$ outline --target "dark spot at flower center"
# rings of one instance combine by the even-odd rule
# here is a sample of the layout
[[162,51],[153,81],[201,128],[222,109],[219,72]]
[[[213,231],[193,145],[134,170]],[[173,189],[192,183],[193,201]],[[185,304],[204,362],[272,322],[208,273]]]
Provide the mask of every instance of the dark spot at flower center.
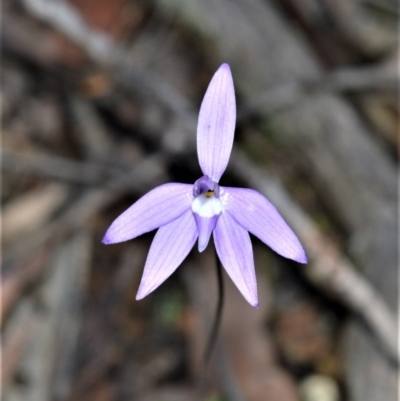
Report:
[[209,177],[208,176],[204,176],[194,182],[193,191],[193,196],[196,197],[200,195],[204,195],[205,197],[210,198],[214,195],[217,199],[219,196],[219,185],[215,182]]

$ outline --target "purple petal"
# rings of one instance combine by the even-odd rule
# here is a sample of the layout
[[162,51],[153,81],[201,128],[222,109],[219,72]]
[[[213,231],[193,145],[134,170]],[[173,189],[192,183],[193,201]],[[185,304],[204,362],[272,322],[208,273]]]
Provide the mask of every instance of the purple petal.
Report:
[[208,244],[213,230],[217,222],[219,215],[215,215],[211,217],[203,217],[194,212],[194,214],[196,223],[199,236],[198,241],[198,248],[199,252],[203,252],[206,248]]
[[214,231],[214,240],[217,253],[227,273],[245,298],[252,306],[257,307],[258,303],[257,286],[254,265],[252,246],[248,232],[235,222],[233,218],[227,213],[222,213],[218,221]]
[[200,166],[204,174],[209,176],[213,181],[218,182],[226,168],[228,163],[232,148],[235,128],[236,114],[235,96],[233,82],[229,66],[228,64],[223,64],[214,75],[209,85],[200,108],[197,132],[197,149]]
[[193,247],[198,235],[195,220],[190,209],[177,219],[161,227],[157,232],[151,245],[144,269],[144,271],[136,298],[138,300],[142,299],[154,290],[166,280],[177,268],[183,261]]
[[123,242],[136,237],[142,234],[153,230],[174,220],[190,208],[192,197],[192,185],[176,183],[168,183],[155,188],[146,194],[118,217],[111,225],[107,231],[103,239],[103,243],[108,244]]
[[234,218],[237,223],[257,237],[279,254],[287,258],[292,259],[300,263],[307,263],[307,258],[304,249],[296,236],[273,205],[262,195],[256,191],[249,189],[225,187],[225,210]]

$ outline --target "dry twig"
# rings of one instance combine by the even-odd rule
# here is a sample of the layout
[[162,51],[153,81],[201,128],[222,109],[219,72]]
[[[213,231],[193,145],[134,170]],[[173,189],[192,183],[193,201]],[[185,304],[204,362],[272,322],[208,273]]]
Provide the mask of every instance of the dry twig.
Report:
[[105,182],[112,182],[114,177],[120,175],[120,170],[115,171],[112,166],[85,161],[81,162],[58,156],[41,153],[29,154],[25,154],[3,150],[1,153],[3,171],[15,173],[21,175],[30,175],[42,177],[48,179],[70,182],[78,185],[103,186]]
[[46,263],[48,259],[48,253],[42,249],[40,249],[37,253],[29,256],[29,260],[25,260],[23,266],[15,268],[10,273],[5,275],[1,282],[0,291],[2,298],[0,316],[0,325],[2,325],[6,316],[16,302],[20,298],[24,291],[42,275],[46,268]]
[[37,314],[33,313],[32,302],[25,300],[18,304],[18,309],[12,318],[12,320],[5,330],[2,343],[2,386],[2,394],[6,389],[19,368],[19,364],[31,339],[38,327],[39,319]]
[[255,113],[271,114],[294,105],[312,93],[325,91],[330,92],[362,92],[382,90],[395,92],[399,81],[399,71],[395,66],[361,67],[344,68],[338,69],[318,77],[313,80],[296,80],[292,82],[281,83],[256,96],[249,103],[245,104],[239,114],[238,118],[243,119]]

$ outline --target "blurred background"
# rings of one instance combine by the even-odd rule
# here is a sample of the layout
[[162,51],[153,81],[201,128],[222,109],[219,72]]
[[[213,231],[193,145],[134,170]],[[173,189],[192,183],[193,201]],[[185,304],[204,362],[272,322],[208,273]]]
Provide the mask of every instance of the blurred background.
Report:
[[196,121],[200,103],[212,75],[223,61],[231,65],[236,88],[238,116],[234,151],[221,185],[252,187],[271,200],[303,242],[310,261],[306,267],[281,258],[257,240],[253,239],[260,308],[251,309],[225,274],[226,299],[221,332],[209,369],[207,401],[396,401],[398,394],[398,229],[396,165],[398,154],[398,5],[396,0],[3,0],[2,5],[2,173],[2,389],[4,401],[196,401],[195,389],[202,354],[216,305],[215,257],[212,243],[202,255],[195,249],[172,277],[143,301],[134,300],[153,233],[123,244],[105,246],[100,243],[105,230],[118,215],[152,187],[168,181],[192,183],[201,176],[195,148]]

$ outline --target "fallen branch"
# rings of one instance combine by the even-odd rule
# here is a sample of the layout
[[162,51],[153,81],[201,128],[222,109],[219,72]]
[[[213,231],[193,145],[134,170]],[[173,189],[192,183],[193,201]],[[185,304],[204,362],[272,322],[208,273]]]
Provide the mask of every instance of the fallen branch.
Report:
[[1,374],[2,386],[2,394],[4,394],[18,370],[20,362],[27,348],[32,342],[32,338],[39,326],[40,318],[34,309],[31,300],[24,300],[18,304],[18,309],[7,326],[2,339],[2,370]]
[[87,25],[87,24],[77,10],[70,4],[62,0],[53,1],[41,0],[21,0],[21,2],[29,12],[38,18],[48,23],[80,47],[95,61],[106,68],[110,69],[116,82],[122,84],[125,90],[142,93],[149,97],[150,94],[169,111],[180,116],[183,120],[186,119],[191,110],[190,103],[167,83],[154,73],[138,67],[122,48],[106,34]]
[[291,82],[281,83],[256,96],[248,103],[243,106],[239,114],[238,118],[243,119],[257,113],[267,114],[271,114],[279,110],[287,108],[296,104],[309,95],[316,92],[364,92],[381,90],[384,91],[396,91],[399,80],[399,71],[394,66],[362,67],[343,68],[324,74],[322,77],[318,77],[314,80],[298,80]]
[[2,166],[2,170],[6,172],[22,175],[30,175],[42,177],[47,179],[70,182],[78,185],[101,186],[108,182],[112,182],[114,177],[120,175],[121,171],[115,171],[112,166],[84,161],[76,161],[63,157],[40,153],[28,154],[20,153],[4,150],[1,151]]

